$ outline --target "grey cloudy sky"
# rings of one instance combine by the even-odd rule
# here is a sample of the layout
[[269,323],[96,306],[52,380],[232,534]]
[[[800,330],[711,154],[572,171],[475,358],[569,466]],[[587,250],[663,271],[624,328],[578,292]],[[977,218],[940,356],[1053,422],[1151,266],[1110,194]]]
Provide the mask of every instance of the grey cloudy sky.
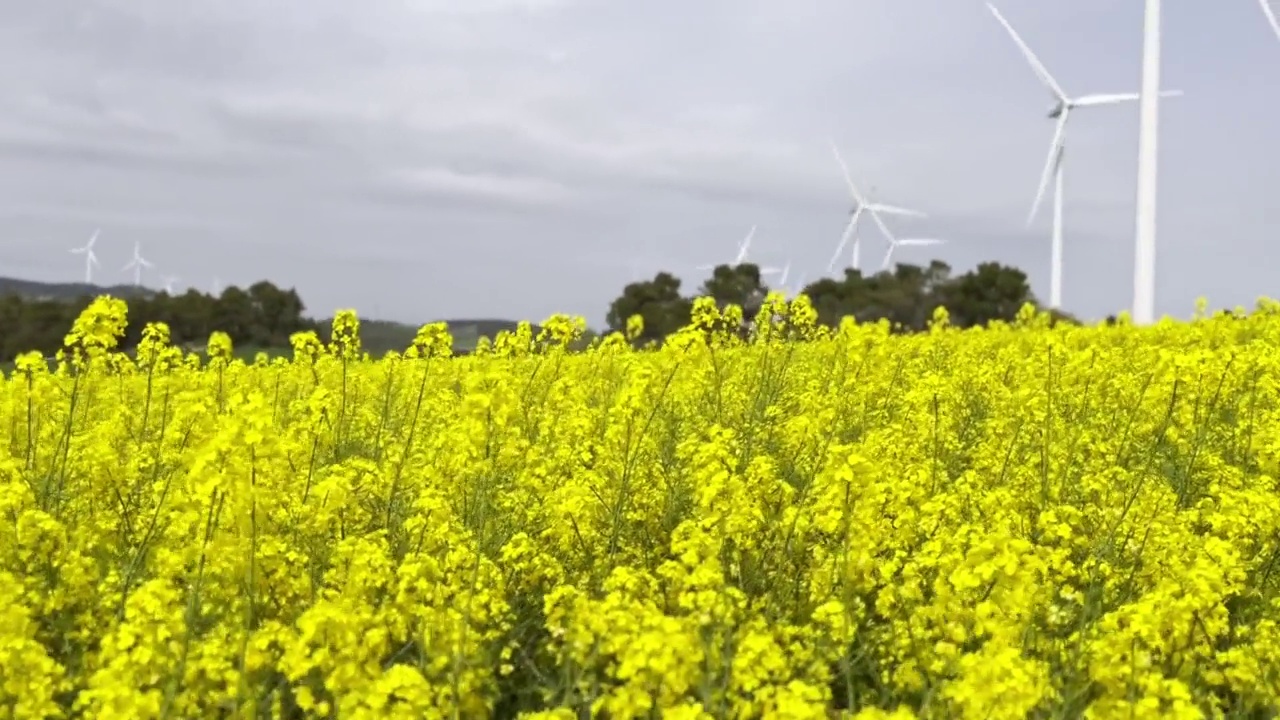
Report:
[[[1050,99],[980,0],[228,0],[0,0],[0,275],[71,281],[82,274],[72,248],[100,226],[101,280],[119,281],[135,240],[159,269],[198,287],[266,279],[298,288],[315,315],[343,306],[398,320],[493,316],[539,319],[559,310],[584,315],[595,325],[634,270],[681,270],[687,286],[700,281],[692,266],[728,258],[749,225],[759,224],[754,250],[758,261],[779,264],[787,257],[811,279],[822,272],[846,217],[848,199],[825,139],[837,138],[856,178],[884,200],[928,211],[930,218],[897,223],[900,234],[947,237],[938,252],[903,251],[903,262],[939,256],[959,271],[991,259],[1024,267],[1042,299],[1048,294],[1048,212],[1029,230],[1023,225],[1052,130]],[[1164,83],[1187,94],[1163,103],[1158,311],[1185,315],[1200,294],[1222,307],[1280,293],[1277,112],[1280,108],[1280,46],[1254,0],[1166,1]],[[1131,291],[1137,106],[1081,110],[1068,133],[1065,305],[1092,318],[1129,306]],[[1002,0],[1000,8],[1070,93],[1136,91],[1139,84],[1141,1]],[[869,232],[863,256],[877,263],[884,249]]]

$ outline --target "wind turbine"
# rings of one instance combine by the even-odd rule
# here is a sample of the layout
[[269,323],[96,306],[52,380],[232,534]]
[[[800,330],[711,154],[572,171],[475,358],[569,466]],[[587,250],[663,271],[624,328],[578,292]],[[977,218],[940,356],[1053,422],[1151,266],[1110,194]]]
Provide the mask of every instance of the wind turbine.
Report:
[[69,251],[73,254],[81,254],[85,255],[85,283],[92,285],[92,268],[98,264],[96,256],[93,252],[93,247],[99,235],[100,230],[95,229],[85,246],[74,248]]
[[[739,244],[735,257],[730,266],[736,266],[745,263],[750,246],[757,227],[753,224],[747,234]],[[702,265],[695,268],[702,271],[713,270],[718,265]]]
[[864,211],[868,213],[885,236],[891,238],[892,234],[888,231],[879,214],[916,217],[927,217],[925,213],[918,211],[887,204],[871,202],[861,193],[852,179],[848,169],[833,139],[830,144],[836,160],[840,167],[855,206],[850,212],[850,218],[828,265],[828,272],[832,272],[839,257],[851,238],[853,239],[852,256],[850,267],[854,269],[860,269],[860,237],[856,234],[857,224]]
[[122,269],[124,271],[134,270],[134,283],[135,287],[141,286],[141,275],[144,268],[150,268],[154,267],[152,263],[143,258],[140,253],[140,243],[135,242],[133,257]]
[[177,276],[164,276],[162,279],[162,287],[164,291],[170,295],[173,295],[175,291],[175,285],[179,279]]
[[[1110,105],[1139,100],[1142,93],[1112,93],[1090,94],[1070,98],[1012,26],[992,3],[988,2],[987,7],[1014,41],[1037,76],[1053,97],[1055,104],[1047,117],[1057,120],[1054,134],[1040,179],[1036,195],[1027,219],[1028,226],[1034,220],[1042,203],[1052,177],[1054,185],[1050,290],[1049,307],[1056,309],[1061,306],[1063,243],[1062,233],[1063,195],[1063,178],[1066,124],[1073,109],[1094,106]],[[1160,91],[1160,96],[1179,96],[1181,91]]]

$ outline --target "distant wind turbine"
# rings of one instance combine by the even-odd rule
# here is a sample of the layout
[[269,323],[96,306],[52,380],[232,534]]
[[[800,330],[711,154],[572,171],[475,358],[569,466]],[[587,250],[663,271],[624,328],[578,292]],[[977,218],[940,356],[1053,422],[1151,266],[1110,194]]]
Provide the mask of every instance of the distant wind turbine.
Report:
[[96,256],[93,251],[93,248],[101,231],[95,229],[85,246],[74,248],[69,251],[73,254],[81,254],[85,255],[85,283],[92,285],[92,268],[98,264]]
[[135,243],[132,259],[121,269],[126,272],[132,269],[134,272],[134,283],[135,287],[141,287],[141,276],[144,268],[148,269],[154,267],[152,263],[141,256],[140,243]]
[[175,293],[175,286],[179,279],[177,276],[164,276],[162,279],[162,287],[167,294],[172,295]]
[[870,215],[873,221],[887,238],[892,237],[880,216],[882,214],[915,217],[927,217],[925,213],[888,204],[871,202],[868,197],[861,193],[854,182],[846,165],[833,139],[830,144],[835,158],[840,167],[853,201],[854,205],[850,212],[850,217],[828,266],[828,272],[833,272],[840,255],[853,238],[852,255],[849,267],[860,270],[860,238],[857,233],[857,224],[864,211]]
[[[754,224],[738,246],[737,252],[730,266],[735,266],[742,264],[746,261],[752,240],[756,230],[756,226]],[[696,269],[704,271],[713,270],[718,265],[700,265]]]
[[[1140,100],[1141,93],[1118,93],[1090,94],[1070,98],[1012,26],[992,3],[988,2],[987,7],[1014,41],[1038,78],[1049,91],[1056,104],[1047,116],[1057,120],[1054,134],[1032,206],[1027,218],[1028,226],[1034,220],[1044,199],[1051,177],[1054,181],[1051,262],[1051,274],[1049,306],[1056,309],[1061,307],[1063,247],[1063,177],[1066,125],[1072,110],[1076,108],[1109,105]],[[1180,90],[1160,91],[1161,96],[1179,96]]]

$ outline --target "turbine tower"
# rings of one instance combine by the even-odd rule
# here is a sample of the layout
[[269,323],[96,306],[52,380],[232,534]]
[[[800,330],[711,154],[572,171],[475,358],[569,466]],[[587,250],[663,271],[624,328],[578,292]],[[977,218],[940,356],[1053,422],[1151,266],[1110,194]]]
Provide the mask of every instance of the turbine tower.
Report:
[[1158,122],[1160,75],[1160,0],[1145,0],[1144,17],[1137,176],[1132,320],[1141,326],[1154,322],[1158,147]]
[[122,269],[125,273],[132,269],[134,272],[134,287],[141,287],[141,276],[144,268],[152,268],[153,264],[142,257],[140,251],[140,243],[135,242],[133,257]]
[[69,251],[73,254],[81,254],[85,255],[85,283],[91,285],[92,283],[92,268],[98,264],[96,256],[93,251],[93,248],[99,235],[100,230],[95,230],[90,237],[86,245],[78,248],[74,248]]
[[851,238],[853,241],[850,267],[856,270],[860,270],[860,238],[857,233],[857,224],[864,211],[868,213],[887,238],[891,236],[880,216],[881,214],[924,218],[926,214],[918,211],[888,204],[872,202],[860,192],[853,180],[835,142],[831,139],[830,143],[833,154],[840,167],[853,202],[853,207],[850,211],[850,217],[827,268],[828,272],[832,272],[841,254]]
[[[1063,247],[1063,179],[1066,125],[1072,110],[1084,107],[1111,105],[1141,99],[1141,93],[1118,93],[1090,94],[1074,97],[1068,96],[1034,53],[995,6],[988,1],[987,7],[1012,38],[1039,79],[1053,97],[1055,105],[1047,116],[1057,121],[1054,134],[1040,179],[1036,195],[1027,219],[1028,226],[1035,219],[1052,178],[1054,185],[1054,199],[1051,253],[1051,276],[1049,306],[1055,310],[1061,307]],[[1159,92],[1163,96],[1175,96],[1183,94],[1176,90]]]

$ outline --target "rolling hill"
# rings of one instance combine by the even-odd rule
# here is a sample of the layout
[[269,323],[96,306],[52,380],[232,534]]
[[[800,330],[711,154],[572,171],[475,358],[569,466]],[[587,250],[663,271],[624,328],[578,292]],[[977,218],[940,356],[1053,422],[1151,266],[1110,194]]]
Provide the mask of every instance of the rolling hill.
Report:
[[[379,356],[390,350],[402,351],[409,347],[416,335],[419,326],[387,320],[361,319],[360,337],[362,346],[373,356]],[[446,323],[454,340],[454,353],[464,353],[473,350],[482,336],[492,340],[500,331],[514,331],[518,325],[518,320],[491,319],[446,319],[441,321]],[[326,328],[330,322],[327,318],[320,324]],[[533,325],[534,333],[538,332],[539,326]]]
[[[83,283],[52,283],[4,277],[0,277],[0,297],[14,295],[33,301],[60,301],[73,302],[81,299],[105,294],[125,299],[136,297],[153,297],[159,293],[154,289],[124,285],[103,286]],[[361,318],[361,343],[371,355],[379,356],[390,350],[402,351],[411,345],[419,326],[395,321]],[[481,337],[493,338],[503,330],[514,331],[518,321],[490,318],[444,320],[454,338],[454,349],[458,354],[472,351]],[[331,319],[326,318],[316,322],[322,330],[327,330]]]
[[106,294],[122,298],[142,296],[148,297],[156,294],[156,290],[125,284],[103,286],[81,282],[61,283],[52,283],[4,277],[0,277],[0,296],[17,295],[30,300],[64,300],[69,301]]

